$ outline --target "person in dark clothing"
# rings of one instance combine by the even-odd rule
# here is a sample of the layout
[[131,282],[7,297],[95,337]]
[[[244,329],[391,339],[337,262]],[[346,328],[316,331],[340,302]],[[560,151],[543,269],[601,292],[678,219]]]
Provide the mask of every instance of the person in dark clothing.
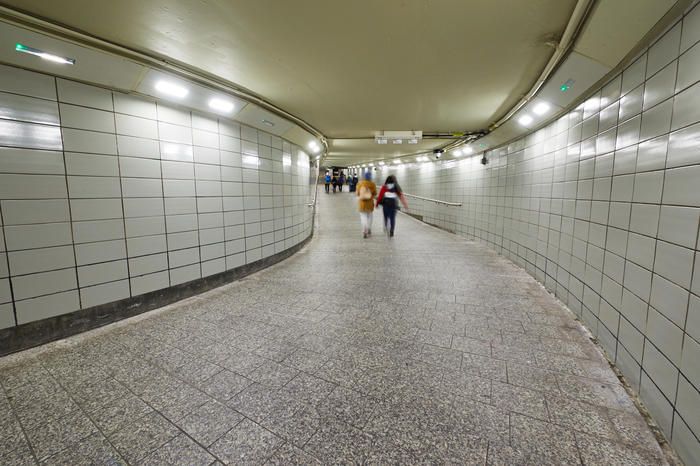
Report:
[[357,187],[358,182],[359,182],[357,174],[355,172],[350,182],[350,190],[353,192],[355,192]]
[[336,191],[337,185],[337,178],[334,173],[334,175],[332,177],[331,181],[333,193],[337,192]]
[[384,219],[384,228],[390,237],[394,236],[396,217],[396,212],[399,206],[399,201],[403,204],[404,208],[408,208],[406,200],[401,189],[396,180],[395,176],[391,175],[388,176],[377,197],[376,207],[382,204]]
[[345,176],[343,172],[341,172],[338,179],[337,184],[338,184],[339,192],[342,192],[342,189],[345,182]]

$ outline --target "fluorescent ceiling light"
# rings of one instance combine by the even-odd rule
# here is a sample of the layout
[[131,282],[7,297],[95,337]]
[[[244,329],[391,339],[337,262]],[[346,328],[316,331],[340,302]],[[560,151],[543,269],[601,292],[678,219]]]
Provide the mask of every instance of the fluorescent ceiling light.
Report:
[[403,143],[402,139],[393,139],[392,142],[394,144],[401,144]]
[[381,161],[379,163],[380,166],[384,166],[385,164],[385,162]]
[[401,161],[399,160],[394,160],[393,163],[396,164],[401,164]]
[[533,111],[535,114],[539,115],[543,115],[547,113],[550,109],[551,108],[549,104],[545,102],[541,102],[534,106]]
[[468,146],[466,146],[462,148],[462,154],[465,155],[470,155],[474,152],[472,148]]
[[156,90],[164,94],[174,97],[179,98],[183,98],[187,96],[189,92],[186,88],[177,84],[171,82],[165,81],[158,81],[155,86]]
[[412,144],[413,145],[418,144],[418,139],[416,138],[411,138],[407,140],[408,144]]
[[524,126],[528,126],[529,125],[533,122],[533,118],[529,115],[525,114],[526,115],[522,115],[518,120],[518,123]]
[[460,157],[464,154],[463,153],[461,149],[457,149],[452,151],[452,155],[456,157]]
[[374,165],[374,163],[369,163],[369,167],[373,167]]
[[226,113],[231,113],[234,109],[234,103],[230,101],[218,98],[213,98],[208,103],[209,107],[215,110]]
[[384,145],[388,143],[388,140],[385,138],[376,138],[376,143],[382,145]]
[[24,53],[40,57],[42,59],[56,63],[74,65],[76,62],[76,60],[71,58],[63,57],[48,53],[41,50],[26,46],[17,42],[15,49],[17,52]]

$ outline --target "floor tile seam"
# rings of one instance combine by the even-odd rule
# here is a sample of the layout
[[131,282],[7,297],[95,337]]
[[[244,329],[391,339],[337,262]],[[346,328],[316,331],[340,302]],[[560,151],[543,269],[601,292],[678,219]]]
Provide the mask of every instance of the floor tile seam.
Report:
[[[103,438],[118,455],[122,459],[126,462],[126,460],[121,453],[115,446],[110,438],[106,435],[87,410],[79,403],[77,401],[67,389],[52,373],[50,377],[54,378],[55,382],[59,384],[68,395],[77,405],[83,416],[85,416],[91,423],[95,430],[86,436],[77,441],[81,441],[95,434],[97,431]],[[55,456],[73,446],[74,444],[68,445],[61,445],[65,448],[51,454],[47,459]],[[67,417],[67,414],[60,419]],[[129,387],[123,386],[128,390]]]
[[[214,463],[219,460],[223,463],[222,459],[208,449],[208,446],[205,446],[195,439],[177,423],[190,414],[199,407],[203,406],[203,404],[194,408],[177,421],[171,419],[148,401],[132,391],[132,395],[148,406],[152,410],[132,420],[109,435],[113,435],[138,421],[155,412],[169,424],[176,428],[179,433],[164,442],[139,459],[139,461],[144,459],[177,437],[182,434],[201,447],[215,458]],[[243,414],[228,406],[226,406],[242,417],[235,425],[237,425],[244,419],[248,419]],[[104,434],[103,435],[109,440],[111,445],[111,438]],[[112,445],[118,453],[120,451]],[[127,386],[128,391],[132,390]],[[212,399],[216,401],[213,397],[208,397]],[[208,395],[202,392],[206,397]]]
[[[10,400],[5,387],[0,384],[0,389],[2,389],[4,395],[8,403],[9,408],[12,414],[13,418],[19,427],[24,440],[35,463],[38,464],[38,457],[35,450],[33,444],[29,441],[29,437],[24,426],[20,420],[18,415],[9,400]],[[17,444],[16,448],[4,453],[11,453],[17,451],[22,446]]]

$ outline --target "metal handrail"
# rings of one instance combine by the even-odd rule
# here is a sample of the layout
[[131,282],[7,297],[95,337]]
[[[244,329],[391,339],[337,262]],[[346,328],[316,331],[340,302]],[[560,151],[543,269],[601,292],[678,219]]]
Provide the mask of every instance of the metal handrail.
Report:
[[461,202],[457,203],[444,201],[435,199],[428,198],[420,196],[404,193],[405,196],[418,199],[436,203],[439,204],[443,204],[449,206],[462,206]]
[[320,171],[320,162],[317,162],[317,167],[315,181],[314,186],[315,184],[315,189],[313,201],[311,203],[307,203],[308,208],[309,207],[315,207],[316,201],[317,201],[318,187],[319,183],[318,182]]

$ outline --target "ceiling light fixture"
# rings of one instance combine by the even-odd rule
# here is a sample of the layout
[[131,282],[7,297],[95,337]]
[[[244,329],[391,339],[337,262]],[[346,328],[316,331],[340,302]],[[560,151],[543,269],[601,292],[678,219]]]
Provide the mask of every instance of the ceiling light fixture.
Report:
[[396,164],[401,164],[401,161],[399,160],[394,160],[393,163]]
[[171,82],[165,81],[158,81],[155,86],[156,90],[164,94],[181,99],[187,96],[189,92],[186,88]]
[[541,102],[534,106],[533,111],[536,115],[543,115],[547,113],[550,109],[551,108],[549,104],[545,102]]
[[273,127],[275,126],[275,123],[271,121],[264,119],[263,118],[262,123],[266,125],[266,126]]
[[380,166],[384,166],[385,164],[385,162],[381,161],[379,163]]
[[320,147],[316,141],[311,141],[308,145],[309,149],[314,153],[316,153],[320,151]]
[[474,152],[472,148],[468,146],[464,146],[462,149],[462,154],[465,155],[470,155]]
[[402,144],[405,139],[410,144],[417,144],[422,139],[423,135],[422,131],[379,131],[375,133],[375,140],[377,144],[387,144],[389,140],[394,144]]
[[76,62],[76,60],[71,58],[63,57],[48,53],[41,50],[26,46],[20,43],[16,43],[15,49],[17,52],[24,53],[40,57],[42,59],[56,63],[74,65]]
[[231,113],[234,109],[234,103],[230,101],[218,98],[213,98],[208,103],[209,107],[217,111],[227,113]]
[[533,118],[529,115],[525,114],[526,115],[522,115],[518,120],[518,123],[522,125],[523,126],[528,126],[533,122]]
[[463,154],[462,150],[460,149],[456,149],[451,152],[454,157],[461,157]]

